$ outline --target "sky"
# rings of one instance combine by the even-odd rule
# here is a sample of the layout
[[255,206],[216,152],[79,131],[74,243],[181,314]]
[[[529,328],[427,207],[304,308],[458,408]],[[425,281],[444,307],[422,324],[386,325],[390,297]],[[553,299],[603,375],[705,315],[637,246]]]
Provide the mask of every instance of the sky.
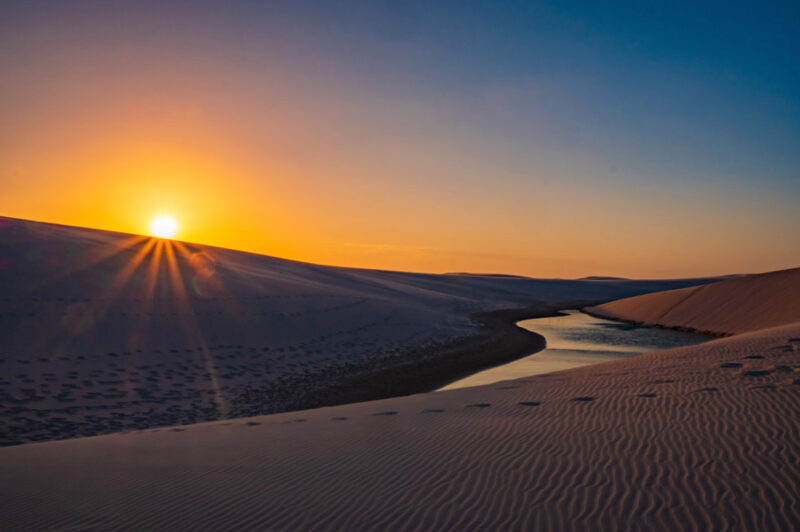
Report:
[[659,7],[640,2],[327,2],[194,1],[0,2],[0,215],[143,234],[154,216],[167,213],[179,220],[179,239],[323,264],[430,272],[487,272],[549,277],[608,275],[643,278],[703,276],[800,267],[800,8],[796,3],[666,2]]

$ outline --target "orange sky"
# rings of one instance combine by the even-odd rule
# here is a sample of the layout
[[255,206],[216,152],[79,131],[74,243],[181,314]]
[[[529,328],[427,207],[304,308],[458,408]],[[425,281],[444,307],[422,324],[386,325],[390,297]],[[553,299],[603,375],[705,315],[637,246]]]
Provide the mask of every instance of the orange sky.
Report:
[[[798,210],[785,183],[761,187],[749,174],[713,170],[714,164],[671,165],[668,144],[660,163],[650,165],[647,150],[598,148],[607,130],[576,140],[552,117],[554,100],[537,107],[537,94],[561,89],[514,79],[452,92],[384,85],[359,74],[339,58],[314,55],[313,69],[298,50],[267,57],[225,45],[198,47],[192,36],[169,35],[168,42],[109,38],[110,32],[83,34],[65,24],[58,39],[48,40],[51,22],[7,35],[3,61],[0,143],[0,215],[145,234],[152,215],[173,214],[181,224],[180,239],[325,264],[433,272],[497,272],[552,277],[611,275],[638,277],[683,277],[778,269],[799,265]],[[580,117],[569,116],[571,127],[584,128]]]

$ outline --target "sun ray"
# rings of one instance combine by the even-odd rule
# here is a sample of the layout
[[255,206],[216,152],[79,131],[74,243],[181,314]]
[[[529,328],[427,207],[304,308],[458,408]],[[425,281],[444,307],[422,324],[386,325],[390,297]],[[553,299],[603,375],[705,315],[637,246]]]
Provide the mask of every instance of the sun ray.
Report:
[[130,279],[134,273],[139,267],[155,244],[155,239],[150,239],[147,243],[138,250],[135,254],[112,279],[108,285],[103,291],[102,296],[93,302],[90,312],[97,317],[94,321],[92,325],[96,325],[106,314],[116,298]]
[[[68,331],[73,335],[85,334],[95,329],[103,320],[119,294],[153,247],[155,240],[151,239],[136,251],[135,255],[124,263],[101,293],[97,294],[98,297],[85,299],[81,301],[72,303],[60,310],[62,317],[60,324],[62,330]],[[37,340],[43,350],[48,343],[49,339],[58,334],[59,330],[44,332]],[[146,237],[140,237],[125,241],[126,246],[106,255],[106,259],[117,254],[121,251],[130,249],[136,242],[140,242]]]
[[216,259],[206,251],[201,251],[193,252],[183,243],[176,241],[173,243],[178,252],[193,270],[193,277],[191,280],[191,287],[195,294],[201,296],[207,296],[213,294],[217,294],[225,300],[232,300],[229,293],[219,279],[215,274],[215,269]]
[[141,264],[150,251],[156,243],[155,239],[150,239],[125,265],[115,276],[109,284],[106,290],[106,297],[113,299],[119,293],[136,270]]
[[210,376],[219,415],[224,418],[227,414],[227,401],[222,393],[215,365],[204,336],[198,325],[194,311],[191,305],[175,254],[173,242],[165,240],[164,245],[166,260],[169,271],[170,286],[179,312],[180,321],[187,339],[200,347],[206,369]]
[[160,240],[153,239],[154,245],[151,252],[147,258],[147,263],[142,292],[141,293],[141,310],[137,324],[129,333],[129,347],[134,348],[141,348],[141,338],[148,331],[151,324],[151,314],[154,307],[155,294],[159,279],[159,272],[161,265],[161,257],[163,252],[164,242]]
[[147,268],[147,272],[145,276],[145,283],[143,293],[143,299],[147,308],[151,307],[154,299],[158,276],[161,260],[161,256],[163,252],[164,242],[160,241],[156,241],[153,252],[149,258],[149,263]]
[[107,244],[100,247],[98,252],[94,254],[87,254],[68,267],[62,269],[56,274],[48,276],[37,288],[41,289],[53,284],[58,281],[98,264],[115,256],[131,248],[148,240],[148,237],[140,235],[134,235],[123,240],[112,244]]

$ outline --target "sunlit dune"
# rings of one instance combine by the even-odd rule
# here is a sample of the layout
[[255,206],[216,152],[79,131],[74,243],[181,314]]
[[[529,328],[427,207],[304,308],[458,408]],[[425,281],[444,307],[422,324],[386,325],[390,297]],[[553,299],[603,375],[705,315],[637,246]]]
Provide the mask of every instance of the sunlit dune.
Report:
[[683,328],[723,335],[737,334],[800,322],[800,267],[762,274],[748,275],[713,284],[650,294],[619,300],[590,309],[592,314],[613,319],[620,319],[644,324]]

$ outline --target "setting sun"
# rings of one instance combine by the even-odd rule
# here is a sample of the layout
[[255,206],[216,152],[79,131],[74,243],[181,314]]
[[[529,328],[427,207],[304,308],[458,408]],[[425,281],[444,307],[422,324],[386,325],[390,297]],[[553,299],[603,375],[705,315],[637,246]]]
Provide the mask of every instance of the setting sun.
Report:
[[160,238],[174,238],[177,233],[178,228],[178,224],[175,218],[169,215],[157,215],[150,221],[149,228],[151,235]]

